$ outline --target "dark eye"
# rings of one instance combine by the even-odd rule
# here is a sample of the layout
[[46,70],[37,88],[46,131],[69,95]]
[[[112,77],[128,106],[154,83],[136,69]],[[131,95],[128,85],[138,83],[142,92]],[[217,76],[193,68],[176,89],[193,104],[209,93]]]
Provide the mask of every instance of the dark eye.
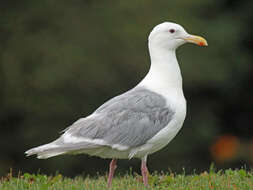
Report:
[[170,33],[174,33],[175,31],[175,29],[170,29],[169,31]]

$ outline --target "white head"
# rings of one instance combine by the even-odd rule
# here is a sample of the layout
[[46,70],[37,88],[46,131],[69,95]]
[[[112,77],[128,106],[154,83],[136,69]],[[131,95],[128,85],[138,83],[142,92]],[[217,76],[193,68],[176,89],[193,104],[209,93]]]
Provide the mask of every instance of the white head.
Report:
[[207,43],[205,39],[199,36],[191,35],[187,33],[183,27],[177,24],[170,22],[164,22],[154,27],[149,36],[149,48],[153,47],[158,48],[170,50],[174,50],[181,45],[187,42],[194,43],[200,46],[207,46]]

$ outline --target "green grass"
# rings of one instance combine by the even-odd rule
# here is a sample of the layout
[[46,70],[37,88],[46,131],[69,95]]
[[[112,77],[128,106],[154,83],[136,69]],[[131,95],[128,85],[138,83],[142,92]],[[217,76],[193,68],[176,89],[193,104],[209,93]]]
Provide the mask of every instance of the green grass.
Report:
[[[112,184],[111,190],[140,190],[144,189],[165,190],[229,190],[227,189],[236,190],[253,190],[253,172],[248,172],[243,169],[237,170],[233,170],[229,169],[229,170],[215,172],[213,171],[203,173],[199,175],[195,174],[191,175],[178,174],[176,175],[172,173],[168,174],[153,174],[149,176],[149,187],[145,188],[142,184],[140,176],[136,174],[132,175],[118,176],[115,177]],[[9,174],[1,179],[0,184],[0,190],[84,190],[107,190],[106,176],[89,177],[84,178],[82,177],[77,177],[73,179],[64,177],[60,174],[53,176],[49,176],[38,174],[30,174],[26,173],[17,177],[13,177]]]

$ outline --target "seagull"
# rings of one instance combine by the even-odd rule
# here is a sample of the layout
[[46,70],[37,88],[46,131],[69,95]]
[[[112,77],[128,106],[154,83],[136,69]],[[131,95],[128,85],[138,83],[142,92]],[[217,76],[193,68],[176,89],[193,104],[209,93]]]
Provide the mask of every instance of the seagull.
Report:
[[108,187],[111,186],[112,180],[116,166],[117,159],[126,159],[137,158],[141,159],[141,171],[144,185],[148,187],[148,169],[146,164],[148,155],[149,155],[165,147],[176,135],[182,126],[186,115],[186,102],[182,87],[182,78],[181,73],[176,56],[176,49],[180,46],[188,42],[196,44],[200,46],[207,46],[207,41],[202,37],[190,34],[181,26],[175,23],[169,22],[164,22],[154,27],[148,38],[148,46],[150,55],[151,65],[149,71],[140,83],[130,90],[107,101],[87,117],[79,119],[70,126],[64,130],[62,135],[53,142],[33,148],[25,152],[27,156],[36,155],[40,159],[44,159],[65,154],[86,154],[103,158],[111,158],[108,179]]

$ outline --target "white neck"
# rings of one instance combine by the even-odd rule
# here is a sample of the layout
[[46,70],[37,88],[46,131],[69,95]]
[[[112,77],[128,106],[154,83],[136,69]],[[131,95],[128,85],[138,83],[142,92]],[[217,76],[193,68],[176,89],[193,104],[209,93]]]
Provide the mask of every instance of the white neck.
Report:
[[182,78],[180,69],[177,60],[175,50],[170,50],[163,48],[156,47],[154,43],[153,45],[149,43],[149,53],[150,51],[151,64],[150,69],[148,73],[144,79],[142,80],[138,86],[144,86],[151,89],[155,91],[174,90],[182,92]]

